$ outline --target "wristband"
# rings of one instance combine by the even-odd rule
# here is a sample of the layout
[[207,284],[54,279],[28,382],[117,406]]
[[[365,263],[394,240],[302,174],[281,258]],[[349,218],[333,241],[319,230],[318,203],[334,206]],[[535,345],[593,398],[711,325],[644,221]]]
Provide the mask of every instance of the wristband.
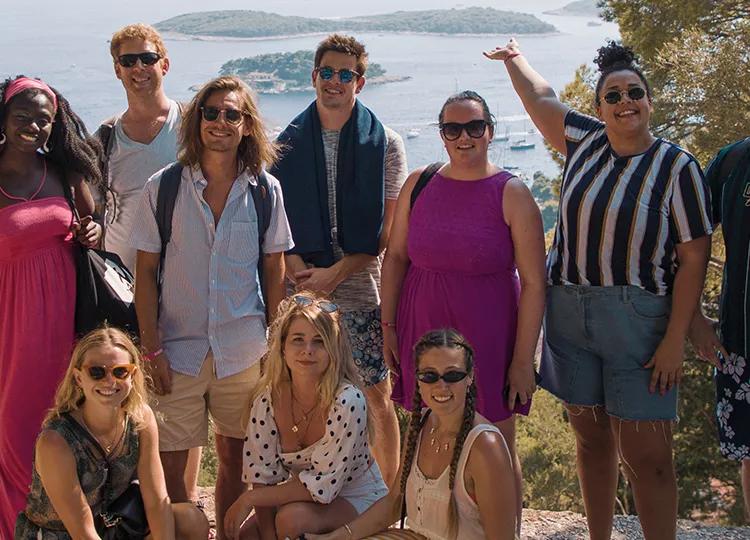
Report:
[[163,354],[164,351],[162,347],[160,347],[154,351],[151,352],[143,355],[143,359],[150,362],[160,355]]
[[507,56],[503,61],[507,63],[510,60],[516,57],[521,55],[521,53],[519,52],[514,52]]
[[354,538],[354,535],[348,523],[343,525],[345,526],[344,527],[347,532],[349,536],[349,538]]
[[387,322],[381,321],[380,323],[381,327],[387,327],[394,328],[396,327],[396,323],[394,322]]

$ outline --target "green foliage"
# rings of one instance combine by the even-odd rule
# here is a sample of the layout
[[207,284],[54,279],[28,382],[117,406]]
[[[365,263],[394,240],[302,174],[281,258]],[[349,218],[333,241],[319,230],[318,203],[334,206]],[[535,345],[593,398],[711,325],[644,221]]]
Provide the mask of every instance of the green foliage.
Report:
[[[250,73],[257,72],[273,75],[277,78],[292,83],[298,87],[306,87],[310,85],[311,73],[314,61],[314,51],[299,50],[295,52],[281,53],[271,53],[231,60],[222,65],[220,71],[221,75],[246,75]],[[370,63],[366,72],[367,77],[376,77],[384,75],[385,71],[380,64]]]
[[395,32],[421,32],[455,34],[463,33],[478,34],[484,33],[491,34],[513,33],[519,34],[555,32],[555,28],[532,15],[498,10],[490,8],[472,8],[461,9],[413,11],[402,11],[388,14],[344,19],[323,19],[281,15],[259,11],[240,10],[216,11],[183,14],[157,23],[156,27],[161,31],[170,31],[193,35],[237,37],[247,38],[312,33],[325,33],[337,31],[362,32],[372,31]]

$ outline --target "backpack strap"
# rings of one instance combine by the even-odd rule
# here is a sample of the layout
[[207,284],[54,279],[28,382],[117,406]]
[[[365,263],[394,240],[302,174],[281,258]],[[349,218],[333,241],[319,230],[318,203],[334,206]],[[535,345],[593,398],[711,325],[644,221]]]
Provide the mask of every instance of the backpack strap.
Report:
[[159,292],[159,297],[161,294],[161,274],[164,268],[164,264],[167,246],[171,239],[172,227],[172,219],[176,200],[179,189],[183,167],[182,163],[176,162],[167,167],[162,173],[157,195],[156,210],[156,221],[161,240],[161,244],[159,270],[160,276],[157,282],[157,288]]
[[261,293],[263,292],[263,253],[264,237],[270,225],[272,210],[272,206],[270,194],[270,186],[266,172],[262,170],[257,176],[257,180],[256,184],[250,183],[250,189],[253,200],[258,222],[258,238],[259,256],[257,266],[258,275]]
[[443,162],[435,162],[425,167],[419,178],[413,187],[410,198],[410,209],[412,209],[419,195],[437,172],[444,164]]

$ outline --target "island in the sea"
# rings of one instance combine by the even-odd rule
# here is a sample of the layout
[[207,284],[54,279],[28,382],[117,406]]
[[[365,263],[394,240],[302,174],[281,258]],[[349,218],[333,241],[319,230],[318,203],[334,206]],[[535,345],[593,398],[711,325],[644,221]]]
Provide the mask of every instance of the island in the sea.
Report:
[[[314,61],[314,51],[306,50],[300,50],[295,52],[262,54],[255,56],[235,59],[224,63],[220,69],[220,75],[236,75],[243,79],[257,92],[263,94],[278,94],[290,92],[312,90],[311,83],[311,67]],[[379,64],[371,62],[368,66],[366,75],[368,84],[379,84],[409,80],[409,76],[395,76],[387,75],[385,69]]]
[[261,38],[335,32],[398,32],[444,34],[539,34],[556,32],[555,27],[530,14],[503,11],[491,8],[469,7],[463,9],[403,11],[379,15],[334,19],[327,19],[280,15],[261,11],[241,10],[213,11],[183,14],[157,23],[156,27],[161,31],[191,36],[195,38],[205,37],[214,38]]
[[601,13],[601,9],[598,4],[598,0],[575,0],[558,9],[543,12],[546,14],[553,15],[580,16],[583,17],[599,17]]

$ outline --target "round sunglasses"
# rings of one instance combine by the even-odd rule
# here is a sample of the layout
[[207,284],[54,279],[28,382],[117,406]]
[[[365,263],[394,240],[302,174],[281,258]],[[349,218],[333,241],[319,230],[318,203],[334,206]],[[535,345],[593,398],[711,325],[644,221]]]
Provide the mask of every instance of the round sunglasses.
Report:
[[628,98],[633,101],[637,101],[645,97],[646,92],[642,87],[635,86],[622,91],[620,90],[611,90],[604,94],[603,98],[606,103],[613,105],[619,103],[622,99],[623,93],[627,94]]
[[149,66],[153,65],[161,59],[161,55],[155,52],[141,52],[143,53],[124,54],[117,57],[118,63],[123,67],[129,68],[134,66],[139,59],[144,66]]
[[453,141],[458,139],[463,131],[466,131],[467,135],[472,138],[481,138],[485,133],[488,123],[483,119],[478,119],[465,123],[447,122],[439,124],[440,130],[446,140]]
[[293,297],[293,301],[300,307],[307,307],[313,305],[317,307],[322,311],[326,313],[333,313],[338,310],[338,306],[334,303],[324,300],[317,300],[307,296],[301,295],[297,295]]
[[121,364],[112,367],[104,366],[98,366],[94,365],[81,368],[86,371],[90,378],[95,381],[98,381],[104,379],[110,371],[114,378],[120,380],[128,379],[137,368],[136,364]]
[[340,82],[346,84],[351,82],[356,77],[361,76],[358,72],[346,68],[338,70],[327,66],[315,68],[315,71],[323,80],[328,81],[332,79],[337,73]]
[[223,112],[225,121],[230,124],[237,125],[241,122],[245,113],[237,109],[227,108],[220,108],[208,106],[205,106],[200,108],[204,120],[210,122],[216,121]]
[[440,374],[435,371],[421,371],[417,372],[417,378],[420,382],[428,384],[433,384],[441,379],[447,383],[456,383],[462,380],[468,376],[468,372],[456,370],[450,370],[442,374]]

